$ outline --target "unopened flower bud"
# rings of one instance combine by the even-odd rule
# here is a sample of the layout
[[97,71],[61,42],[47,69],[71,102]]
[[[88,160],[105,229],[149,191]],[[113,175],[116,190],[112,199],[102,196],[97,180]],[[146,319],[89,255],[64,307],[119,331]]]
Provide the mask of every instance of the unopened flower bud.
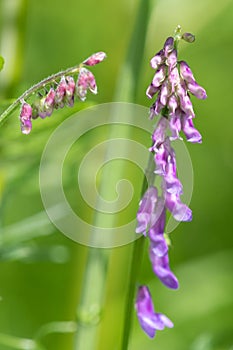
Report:
[[94,75],[88,70],[85,68],[81,68],[79,74],[78,79],[76,85],[76,93],[79,98],[83,101],[86,99],[87,89],[89,89],[92,93],[96,94],[97,92],[97,88]]
[[32,128],[31,117],[32,119],[32,106],[25,102],[23,102],[21,109],[20,115],[21,129],[22,133],[25,134],[29,134]]
[[98,52],[94,54],[88,58],[84,61],[83,60],[83,64],[87,65],[88,66],[92,66],[97,64],[101,62],[107,57],[105,52]]
[[55,99],[55,107],[58,108],[63,108],[65,104],[64,101],[65,96],[66,92],[67,85],[65,77],[63,76],[60,81],[55,91],[56,92]]
[[75,87],[75,83],[73,77],[67,76],[66,79],[67,84],[66,88],[65,99],[68,106],[72,107],[74,103],[74,97]]
[[174,49],[174,38],[172,37],[168,37],[165,42],[164,45],[164,52],[166,58],[170,52]]
[[195,36],[193,34],[189,33],[185,33],[182,35],[182,39],[189,43],[191,43],[195,41]]

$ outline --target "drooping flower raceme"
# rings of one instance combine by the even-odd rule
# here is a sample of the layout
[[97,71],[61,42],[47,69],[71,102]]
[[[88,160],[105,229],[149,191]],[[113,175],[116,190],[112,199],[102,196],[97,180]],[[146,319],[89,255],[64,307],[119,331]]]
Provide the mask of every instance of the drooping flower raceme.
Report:
[[[161,183],[160,196],[158,190],[153,184],[149,184],[149,187],[141,199],[137,215],[137,225],[136,232],[141,233],[149,238],[149,255],[152,267],[154,273],[166,287],[173,289],[177,289],[179,285],[177,278],[171,270],[169,265],[168,246],[165,233],[166,215],[167,210],[171,213],[175,220],[180,221],[192,221],[192,212],[190,208],[182,202],[181,198],[183,187],[177,175],[176,156],[175,152],[171,144],[175,139],[181,139],[181,133],[182,131],[188,141],[194,143],[202,143],[202,136],[194,126],[193,120],[195,115],[190,97],[190,93],[201,100],[207,97],[205,90],[197,83],[189,66],[185,61],[178,61],[177,56],[177,46],[180,39],[190,42],[194,42],[194,37],[191,33],[180,34],[180,27],[178,27],[174,37],[170,37],[165,41],[163,49],[158,52],[151,60],[151,66],[155,71],[154,77],[146,92],[147,96],[151,99],[156,95],[156,99],[150,109],[150,118],[159,117],[152,136],[152,145],[149,151],[154,155],[154,170],[155,176],[161,176]],[[155,313],[148,288],[142,285],[139,289],[135,305],[140,325],[149,337],[154,337],[156,330],[164,329],[164,326],[172,327],[171,321],[164,317]]]
[[[79,66],[71,68],[63,72],[58,73],[48,78],[37,84],[22,95],[20,99],[21,105],[20,120],[22,134],[30,134],[32,127],[32,119],[36,119],[39,117],[43,119],[50,116],[55,109],[63,108],[65,106],[73,107],[75,95],[82,101],[86,100],[87,91],[90,90],[93,94],[97,94],[97,87],[94,75],[85,66],[92,66],[101,62],[106,58],[106,54],[103,52],[97,52],[82,62]],[[33,102],[31,103],[24,101],[33,93],[37,92],[40,90]],[[73,76],[77,75],[76,82]],[[59,82],[56,81],[60,78]],[[44,89],[43,93],[40,92]],[[48,86],[50,90],[47,90]]]

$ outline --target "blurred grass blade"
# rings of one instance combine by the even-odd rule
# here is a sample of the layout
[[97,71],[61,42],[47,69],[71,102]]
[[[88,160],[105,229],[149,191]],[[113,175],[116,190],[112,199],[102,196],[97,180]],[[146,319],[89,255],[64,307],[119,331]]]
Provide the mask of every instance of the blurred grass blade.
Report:
[[125,61],[122,65],[118,78],[115,95],[115,101],[136,102],[136,94],[139,87],[138,85],[139,81],[142,64],[146,38],[147,29],[149,20],[150,8],[149,3],[151,2],[148,0],[141,0],[139,7],[137,16],[131,39],[129,45],[128,50]]
[[1,333],[0,334],[0,344],[4,346],[9,347],[9,349],[28,350],[45,350],[41,345],[37,344],[34,340],[30,339],[20,338],[5,334]]

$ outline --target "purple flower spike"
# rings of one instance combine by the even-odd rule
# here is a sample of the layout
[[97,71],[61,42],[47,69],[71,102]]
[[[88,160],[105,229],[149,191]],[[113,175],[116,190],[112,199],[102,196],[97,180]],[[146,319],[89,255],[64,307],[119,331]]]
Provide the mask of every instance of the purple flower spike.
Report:
[[171,328],[173,327],[173,323],[164,315],[159,313],[155,313],[153,304],[151,296],[149,290],[146,286],[140,286],[138,289],[135,306],[137,313],[138,319],[141,326],[145,333],[151,338],[155,337],[156,331],[157,330],[162,330],[166,327]]
[[84,61],[83,60],[83,64],[87,65],[88,66],[93,66],[101,62],[107,57],[105,52],[98,52],[92,55]]
[[[181,34],[181,27],[177,26],[174,38],[170,37],[166,40],[163,48],[150,61],[152,68],[156,70],[152,82],[147,89],[146,94],[149,99],[156,97],[150,109],[149,119],[159,116],[159,120],[154,129],[152,136],[153,143],[149,150],[155,159],[150,172],[160,176],[160,188],[153,187],[154,176],[149,183],[149,188],[143,197],[137,215],[138,224],[136,231],[148,236],[150,244],[149,253],[153,271],[163,284],[168,288],[175,289],[179,288],[179,282],[170,268],[168,251],[169,245],[166,236],[166,215],[169,210],[176,221],[192,221],[192,211],[186,204],[182,203],[181,196],[184,188],[177,175],[176,156],[175,151],[172,147],[171,142],[177,139],[181,139],[180,134],[181,130],[185,134],[187,141],[195,143],[202,143],[202,137],[198,130],[194,128],[193,119],[195,115],[192,103],[190,99],[191,94],[200,99],[205,99],[207,95],[205,89],[197,83],[189,66],[185,61],[178,61],[177,52],[178,42],[182,39],[192,43],[196,37],[189,33]],[[136,303],[137,314],[141,327],[149,337],[153,338],[157,330],[166,327],[173,327],[172,322],[164,315],[155,313],[149,290],[146,286],[141,286],[138,291]]]
[[136,233],[143,233],[146,237],[146,233],[151,221],[154,210],[157,200],[158,196],[158,192],[156,188],[152,186],[145,193],[139,205],[139,209],[137,213],[137,218],[138,224],[136,229]]
[[21,109],[20,115],[21,129],[22,133],[24,134],[28,134],[31,132],[32,126],[31,117],[32,119],[32,106],[25,102],[23,102]]
[[154,272],[163,284],[167,287],[171,289],[178,289],[179,285],[178,281],[176,277],[172,272],[170,269],[169,263],[169,259],[167,254],[161,257],[155,254],[152,247],[150,247],[150,257],[153,269]]

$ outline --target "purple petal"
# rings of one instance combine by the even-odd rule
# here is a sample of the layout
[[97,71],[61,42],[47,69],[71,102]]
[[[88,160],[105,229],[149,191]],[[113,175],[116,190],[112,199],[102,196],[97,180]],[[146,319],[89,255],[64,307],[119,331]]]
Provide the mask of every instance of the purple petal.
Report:
[[88,66],[92,66],[97,64],[101,62],[107,57],[105,52],[98,52],[96,53],[95,53],[88,58],[84,61],[83,60],[83,64],[87,65]]
[[155,254],[154,253],[152,249],[150,247],[150,257],[153,269],[154,272],[163,284],[167,287],[172,289],[176,289],[180,286],[177,279],[170,269],[169,262],[168,254],[164,255],[165,256],[160,257]]
[[170,115],[169,125],[172,135],[170,138],[170,140],[181,139],[179,133],[181,130],[181,112],[178,108],[174,114],[172,112]]
[[161,92],[160,91],[155,102],[150,109],[151,113],[150,119],[152,119],[154,115],[159,115],[162,110],[164,107],[160,101]]
[[149,225],[152,218],[152,214],[153,214],[156,203],[157,202],[158,194],[157,188],[152,186],[148,188],[148,189],[145,193],[139,205],[139,209],[137,213],[137,220],[138,224],[136,229],[136,233],[143,233],[145,236]]
[[176,96],[173,94],[169,97],[168,102],[168,106],[171,113],[174,114],[178,106],[178,102]]
[[187,86],[190,92],[199,99],[206,99],[207,97],[207,95],[205,89],[198,84],[199,83],[194,82],[192,83],[188,83]]
[[192,104],[190,99],[188,95],[185,95],[184,97],[180,99],[180,104],[181,108],[185,113],[187,115],[191,118],[195,117],[195,116]]
[[194,143],[201,143],[202,141],[202,137],[198,130],[194,127],[192,119],[185,116],[182,119],[182,129],[185,135],[186,135],[187,141]]
[[190,208],[186,205],[180,201],[179,195],[166,192],[166,205],[167,209],[171,212],[175,220],[180,221],[191,221],[192,219],[192,212]]
[[173,94],[176,90],[176,88],[180,83],[180,78],[179,73],[177,67],[176,67],[172,69],[169,73],[168,79],[171,85],[171,91]]
[[180,73],[182,78],[188,83],[194,83],[195,81],[195,79],[191,70],[188,64],[184,61],[180,61]]
[[146,286],[140,286],[138,289],[135,306],[138,318],[140,325],[146,334],[151,338],[155,337],[156,330],[163,330],[166,326],[170,328],[173,326],[172,322],[164,315],[160,313],[156,313],[154,312],[154,308],[151,296],[149,290]]
[[159,257],[162,257],[167,254],[168,250],[168,246],[165,239],[163,234],[158,234],[154,228],[154,227],[150,229],[149,234],[151,242],[151,248],[154,254]]
[[21,132],[24,134],[28,134],[30,133],[32,128],[32,124],[31,120],[23,120],[25,121],[21,121]]
[[158,69],[159,65],[163,64],[165,58],[164,57],[164,52],[165,51],[161,50],[151,59],[150,63],[152,68],[154,69]]
[[160,318],[164,325],[165,326],[169,328],[173,328],[174,326],[173,322],[166,316],[163,314],[158,314],[159,318]]
[[157,151],[159,147],[165,140],[166,134],[166,130],[168,126],[168,121],[166,118],[162,117],[161,117],[158,122],[155,128],[154,132],[152,136],[152,139],[154,142],[153,146],[150,149],[150,151]]
[[174,38],[172,37],[168,37],[165,42],[164,45],[164,53],[165,57],[168,57],[168,55],[174,48]]
[[158,91],[159,89],[158,87],[154,87],[152,84],[147,88],[146,93],[147,97],[151,99]]
[[167,80],[165,80],[163,84],[162,84],[160,96],[160,101],[163,106],[166,106],[167,104],[167,102],[171,92],[169,84]]
[[162,83],[166,77],[167,70],[165,65],[162,65],[156,72],[152,81],[152,84],[151,85],[155,87],[159,87]]
[[173,49],[175,50],[172,50],[170,54],[168,56],[166,62],[169,67],[170,70],[174,68],[176,66],[177,62],[177,50]]

